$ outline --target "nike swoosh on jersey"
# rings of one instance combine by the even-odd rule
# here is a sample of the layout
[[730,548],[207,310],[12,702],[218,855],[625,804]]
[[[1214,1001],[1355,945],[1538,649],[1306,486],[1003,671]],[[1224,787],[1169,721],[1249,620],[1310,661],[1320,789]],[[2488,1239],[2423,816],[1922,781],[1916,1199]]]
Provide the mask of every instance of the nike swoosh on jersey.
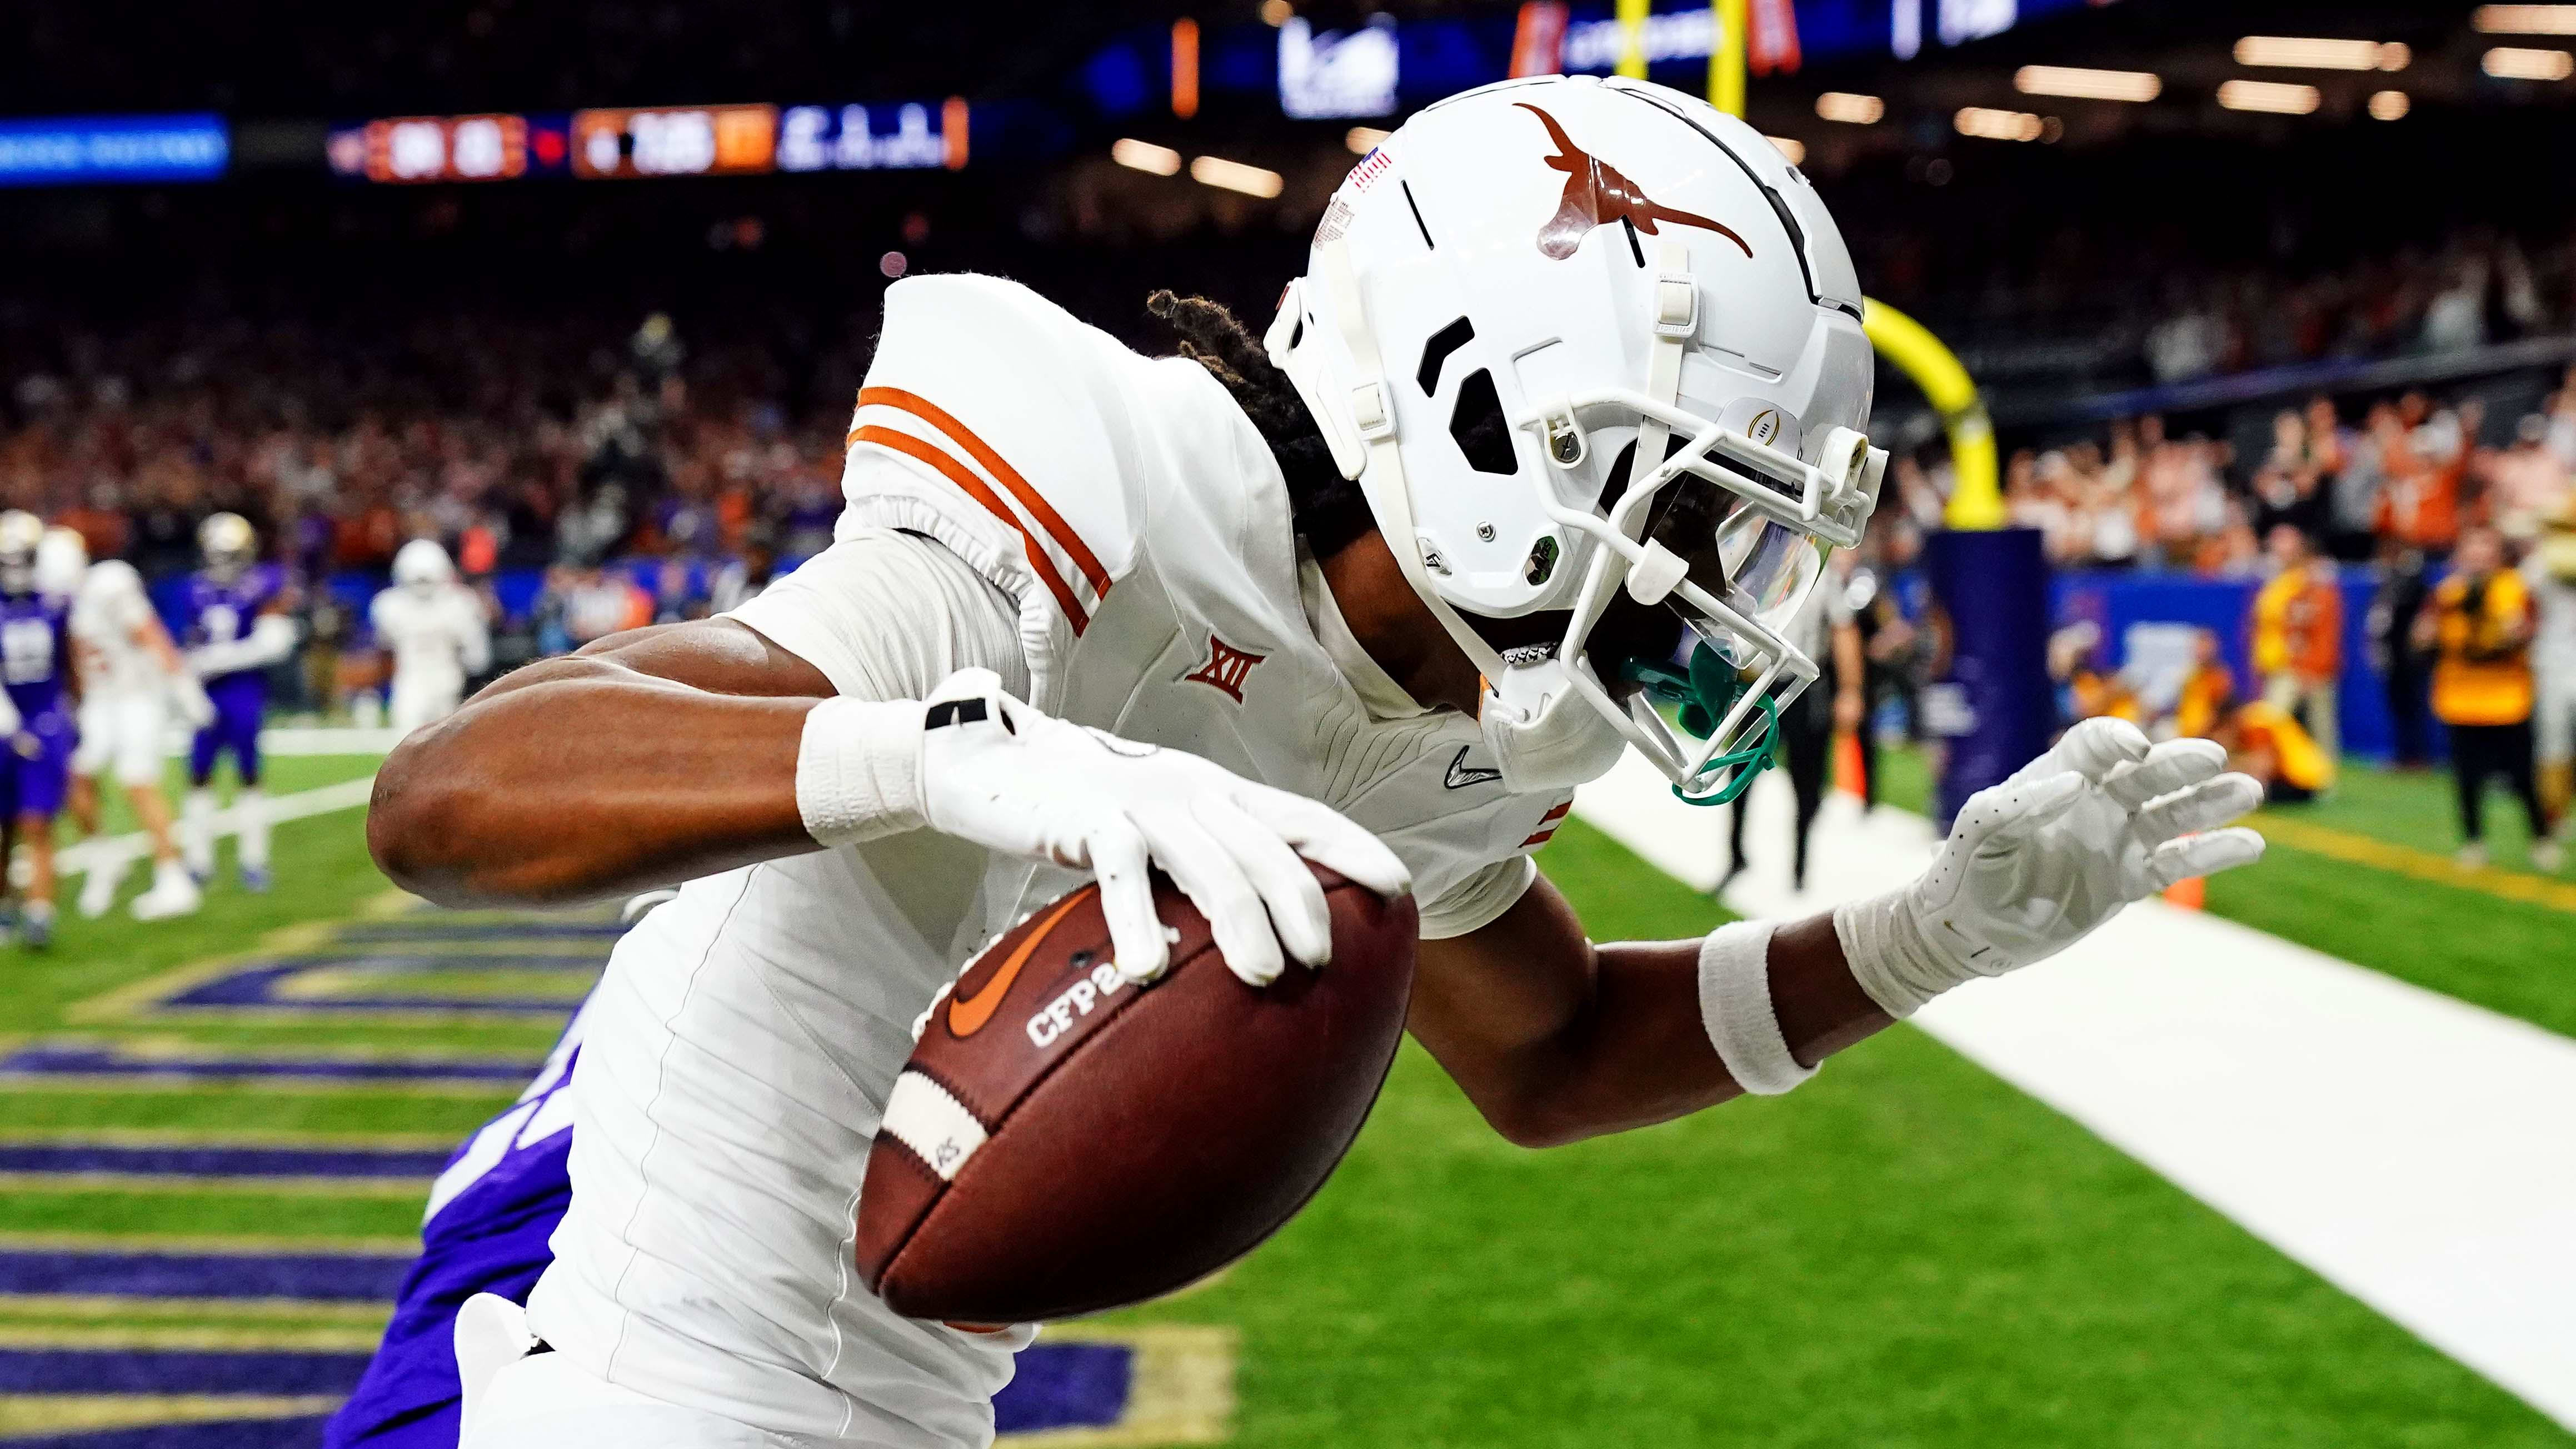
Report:
[[1065,916],[1097,890],[1096,884],[1067,897],[1011,952],[985,986],[973,996],[952,998],[947,1021],[952,1034],[959,1038],[971,1037],[989,1023],[1000,1003],[1033,954]]
[[1445,786],[1453,790],[1496,781],[1502,778],[1500,769],[1484,767],[1468,767],[1465,762],[1470,747],[1461,746],[1446,769]]

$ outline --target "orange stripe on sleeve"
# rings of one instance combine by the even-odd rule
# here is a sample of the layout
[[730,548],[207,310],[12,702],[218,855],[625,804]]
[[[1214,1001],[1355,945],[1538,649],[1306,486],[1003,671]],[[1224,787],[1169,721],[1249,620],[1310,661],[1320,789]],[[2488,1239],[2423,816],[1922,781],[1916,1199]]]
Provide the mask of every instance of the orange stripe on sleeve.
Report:
[[1018,516],[972,470],[932,444],[898,430],[872,425],[855,429],[849,436],[849,444],[868,443],[892,449],[934,468],[1022,537],[1025,554],[1032,569],[1063,609],[1077,635],[1085,631],[1089,619],[1070,588]]
[[910,413],[948,436],[1001,483],[1075,563],[1096,594],[1105,596],[1111,583],[1104,567],[1062,516],[1015,468],[952,414],[916,394],[900,389],[880,386],[864,388],[858,396],[858,406],[883,405]]

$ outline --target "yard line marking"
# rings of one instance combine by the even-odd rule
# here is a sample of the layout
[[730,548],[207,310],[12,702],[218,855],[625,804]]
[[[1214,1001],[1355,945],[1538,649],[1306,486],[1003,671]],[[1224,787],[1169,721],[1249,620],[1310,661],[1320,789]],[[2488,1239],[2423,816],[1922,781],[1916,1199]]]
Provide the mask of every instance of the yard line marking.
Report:
[[124,1395],[0,1394],[0,1436],[23,1437],[157,1425],[295,1419],[327,1414],[339,1405],[342,1395],[281,1396],[271,1395]]
[[[2576,1041],[2352,965],[2218,917],[2149,901],[2132,907],[2052,963],[1945,995],[1912,1018],[1916,1025],[2066,1115],[2338,1287],[2559,1422],[2576,1429],[2576,1154],[2566,1152],[2565,1104],[2576,1100]],[[1860,819],[1856,799],[1829,797],[1811,843],[1809,891],[1792,893],[1785,868],[1791,809],[1786,784],[1766,776],[1753,791],[1747,835],[1756,860],[1725,897],[1745,915],[1794,916],[1901,886],[1922,870],[1937,842],[1927,821],[1886,807]],[[1674,802],[1662,777],[1633,757],[1578,796],[1578,813],[1660,868],[1705,890],[1719,873],[1725,822]]]
[[[365,805],[371,797],[374,775],[274,797],[265,802],[267,818],[273,824]],[[57,870],[64,875],[83,874],[95,865],[108,864],[121,870],[150,851],[149,835],[137,830],[123,835],[86,840],[63,848],[57,854]],[[238,804],[217,809],[212,818],[216,837],[239,834],[241,816]]]
[[28,1324],[0,1321],[0,1350],[62,1350],[100,1352],[268,1352],[347,1354],[372,1354],[382,1339],[382,1325],[341,1327],[288,1324],[221,1327],[182,1325],[141,1326]]
[[1107,1428],[1046,1430],[1004,1435],[996,1449],[1114,1449],[1118,1446],[1222,1443],[1229,1437],[1237,1405],[1234,1383],[1239,1335],[1229,1326],[1149,1325],[1115,1328],[1065,1323],[1044,1327],[1038,1346],[1106,1341],[1131,1349],[1129,1390],[1120,1422]]
[[2491,866],[2462,867],[2451,857],[2267,811],[2250,822],[2271,840],[2297,849],[2423,881],[2576,914],[2576,883]]
[[0,1079],[84,1077],[153,1077],[175,1084],[195,1080],[271,1079],[298,1082],[400,1083],[413,1081],[482,1082],[496,1087],[521,1083],[545,1061],[542,1054],[464,1056],[301,1048],[288,1053],[226,1052],[155,1037],[138,1042],[63,1040],[29,1042],[0,1058]]
[[280,1297],[167,1296],[57,1293],[0,1293],[0,1319],[111,1319],[128,1325],[140,1320],[171,1319],[186,1323],[192,1320],[262,1318],[284,1325],[381,1328],[390,1316],[391,1303]]

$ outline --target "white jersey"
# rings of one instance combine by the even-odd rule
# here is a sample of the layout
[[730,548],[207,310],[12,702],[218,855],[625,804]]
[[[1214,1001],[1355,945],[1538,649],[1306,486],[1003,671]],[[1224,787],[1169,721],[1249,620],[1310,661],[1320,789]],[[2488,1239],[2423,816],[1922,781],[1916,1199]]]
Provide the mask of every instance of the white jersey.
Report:
[[392,654],[394,676],[398,685],[408,677],[426,684],[462,684],[466,677],[487,667],[490,652],[488,627],[481,604],[471,592],[455,584],[436,584],[423,589],[401,584],[378,592],[370,604],[370,621],[379,643]]
[[[1416,707],[1352,642],[1316,570],[1297,556],[1284,483],[1266,445],[1225,391],[1194,361],[1142,359],[1019,286],[989,278],[938,277],[896,283],[853,431],[836,544],[733,614],[858,698],[919,698],[956,667],[995,667],[1011,690],[1061,718],[1205,756],[1245,776],[1326,801],[1383,837],[1413,871],[1427,937],[1464,934],[1508,909],[1535,877],[1527,853],[1551,834],[1568,800],[1505,791],[1471,719]],[[1082,878],[924,831],[766,863],[690,883],[621,942],[590,1008],[584,1056],[575,1077],[574,1198],[530,1307],[530,1328],[597,1377],[777,1434],[909,1449],[984,1445],[993,1433],[989,1403],[1031,1330],[979,1333],[896,1317],[857,1281],[851,1251],[864,1162],[889,1089],[911,1049],[910,1024],[979,944]]]
[[67,625],[84,700],[164,698],[170,677],[161,657],[148,645],[148,629],[158,621],[142,581],[131,565],[119,560],[105,560],[90,566],[73,601]]

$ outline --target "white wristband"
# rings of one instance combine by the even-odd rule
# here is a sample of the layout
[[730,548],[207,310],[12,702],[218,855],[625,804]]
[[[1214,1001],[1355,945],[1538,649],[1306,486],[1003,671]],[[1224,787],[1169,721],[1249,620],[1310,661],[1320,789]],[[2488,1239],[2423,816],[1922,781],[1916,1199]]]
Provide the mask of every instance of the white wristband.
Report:
[[804,719],[794,785],[800,816],[810,836],[829,848],[926,827],[921,795],[920,766],[925,705],[917,701],[867,701],[837,697],[818,704]]
[[1699,992],[1704,1028],[1728,1072],[1746,1092],[1765,1096],[1785,1093],[1815,1075],[1815,1068],[1800,1064],[1792,1054],[1778,1025],[1769,986],[1768,949],[1777,923],[1765,920],[1733,923],[1711,934],[1703,943],[1699,958]]

